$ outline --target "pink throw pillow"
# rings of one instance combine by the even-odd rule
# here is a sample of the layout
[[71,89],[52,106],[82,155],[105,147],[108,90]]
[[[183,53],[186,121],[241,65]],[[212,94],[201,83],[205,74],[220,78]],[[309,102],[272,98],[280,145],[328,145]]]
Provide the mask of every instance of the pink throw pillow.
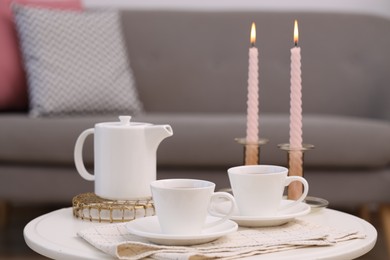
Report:
[[19,45],[16,28],[15,27],[11,5],[14,3],[31,6],[36,6],[48,8],[75,10],[82,10],[82,5],[81,0],[0,0],[0,111],[24,110],[28,108],[27,82],[22,60],[22,56],[19,49]]

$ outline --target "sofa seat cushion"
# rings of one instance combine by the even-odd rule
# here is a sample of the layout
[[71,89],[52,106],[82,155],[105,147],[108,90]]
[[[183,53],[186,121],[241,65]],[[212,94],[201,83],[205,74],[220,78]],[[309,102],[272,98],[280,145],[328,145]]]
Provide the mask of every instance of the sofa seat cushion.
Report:
[[316,146],[315,151],[307,153],[308,160],[306,166],[328,167],[371,168],[378,168],[385,167],[390,165],[390,130],[390,121],[367,119],[352,117],[320,116],[310,116],[303,120],[304,128],[304,140]]
[[[174,132],[173,136],[163,141],[159,147],[157,157],[159,165],[163,167],[228,167],[242,164],[243,148],[233,140],[237,137],[242,137],[245,132],[245,115],[209,114],[143,114],[134,117],[133,121],[161,124],[170,124]],[[315,145],[315,150],[305,153],[305,166],[310,167],[380,168],[390,164],[390,124],[386,122],[356,118],[325,116],[304,116],[303,142]],[[22,114],[4,114],[0,119],[0,163],[7,163],[50,165],[64,165],[73,166],[73,149],[77,138],[83,130],[93,127],[95,123],[117,121],[117,117],[76,117],[54,118],[32,118]],[[260,136],[270,139],[268,143],[261,148],[261,164],[285,164],[287,156],[285,152],[277,148],[278,144],[288,142],[288,126],[289,120],[287,115],[273,115],[263,114],[260,119]],[[93,151],[92,138],[88,138],[84,150],[84,159],[88,167],[93,165]]]
[[[1,126],[0,131],[0,163],[7,163],[29,164],[46,165],[61,165],[65,166],[74,165],[73,160],[73,150],[75,142],[78,136],[83,130],[93,127],[95,123],[106,121],[113,121],[116,117],[84,117],[80,116],[76,117],[50,118],[45,117],[41,118],[35,118],[31,117],[26,114],[3,114],[0,118],[0,122]],[[93,156],[93,152],[92,142],[87,142],[85,149],[86,161],[92,161]]]
[[[305,159],[305,167],[337,167],[354,168],[361,167],[372,168],[383,167],[390,164],[390,123],[382,121],[351,117],[341,117],[318,115],[308,115],[303,118],[303,142],[315,145],[315,150],[306,152]],[[192,115],[183,114],[149,115],[138,119],[156,123],[168,123],[172,126],[174,135],[162,143],[159,149],[158,160],[163,165],[175,165],[179,167],[187,165],[198,166],[230,166],[243,164],[243,147],[233,140],[237,137],[242,137],[245,133],[246,119],[245,115],[204,114]],[[287,115],[278,115],[262,114],[260,118],[260,137],[269,139],[268,143],[261,147],[261,164],[286,164],[287,157],[285,152],[279,149],[276,145],[288,142],[289,128],[289,119]]]

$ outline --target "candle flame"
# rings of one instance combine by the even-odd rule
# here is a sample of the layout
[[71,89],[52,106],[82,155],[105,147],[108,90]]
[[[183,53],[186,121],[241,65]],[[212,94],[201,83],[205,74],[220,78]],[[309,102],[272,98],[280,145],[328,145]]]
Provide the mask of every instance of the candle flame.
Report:
[[296,47],[298,44],[299,35],[298,28],[298,23],[296,19],[294,22],[294,43]]
[[254,46],[256,42],[256,26],[254,22],[253,21],[251,27],[250,42],[252,46]]

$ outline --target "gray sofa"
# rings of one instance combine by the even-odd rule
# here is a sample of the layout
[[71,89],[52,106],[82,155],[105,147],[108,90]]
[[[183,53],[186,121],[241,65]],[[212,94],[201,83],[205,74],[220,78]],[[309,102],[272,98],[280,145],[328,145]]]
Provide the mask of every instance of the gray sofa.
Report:
[[[257,44],[260,54],[260,136],[269,139],[269,143],[261,147],[261,164],[287,165],[287,154],[276,146],[288,142],[289,124],[289,69],[293,19],[299,19],[302,55],[303,115],[303,142],[315,145],[315,149],[305,153],[305,175],[310,185],[310,195],[328,199],[331,207],[356,207],[365,203],[384,204],[390,203],[390,50],[390,18],[372,13],[342,12],[331,10],[267,10],[257,6],[248,10],[216,10],[163,8],[159,11],[149,9],[125,7],[121,9],[124,35],[127,43],[128,55],[145,111],[133,117],[133,121],[172,125],[174,136],[163,141],[158,150],[158,178],[182,177],[207,179],[216,182],[218,189],[229,187],[226,169],[243,163],[243,147],[233,139],[245,136],[246,116],[246,100],[249,36],[249,28],[252,21],[256,21],[258,34]],[[75,141],[81,132],[99,122],[116,121],[118,115],[89,117],[79,116],[56,118],[32,118],[26,113],[0,113],[0,199],[14,203],[64,203],[70,205],[72,197],[80,193],[93,191],[93,183],[83,180],[76,171],[73,160],[73,152]],[[84,159],[93,168],[92,139],[84,148]]]

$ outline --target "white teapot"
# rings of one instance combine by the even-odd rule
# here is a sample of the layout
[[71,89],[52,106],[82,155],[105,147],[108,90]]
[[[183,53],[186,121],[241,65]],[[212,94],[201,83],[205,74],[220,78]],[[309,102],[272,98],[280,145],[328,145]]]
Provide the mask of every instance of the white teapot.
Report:
[[[151,196],[150,183],[156,179],[156,151],[161,141],[167,137],[172,136],[173,132],[171,126],[167,125],[155,125],[144,123],[130,122],[131,116],[119,116],[120,122],[109,122],[96,124],[95,128],[87,129],[81,133],[76,142],[74,152],[74,159],[76,167],[80,175],[85,179],[91,181],[95,181],[95,194],[103,198],[115,200],[129,200]],[[94,134],[94,175],[90,174],[86,169],[82,157],[82,150],[85,139],[89,134]]]

